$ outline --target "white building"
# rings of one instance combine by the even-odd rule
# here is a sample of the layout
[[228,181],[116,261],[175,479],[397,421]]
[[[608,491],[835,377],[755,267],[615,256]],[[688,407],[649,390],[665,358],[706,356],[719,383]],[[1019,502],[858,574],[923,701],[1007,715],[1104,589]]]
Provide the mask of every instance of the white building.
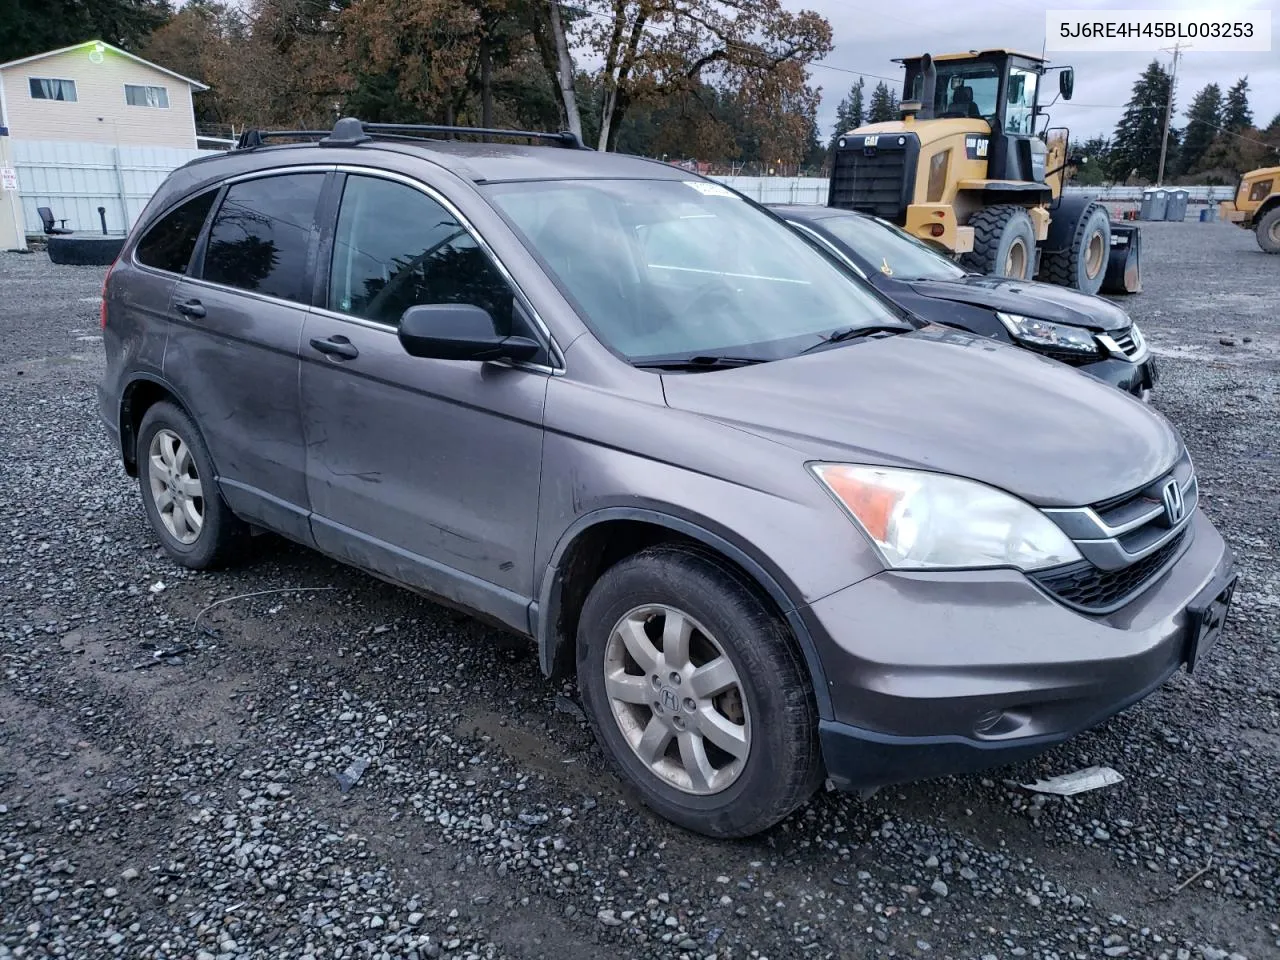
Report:
[[10,138],[26,141],[92,142],[124,146],[157,146],[195,149],[197,145],[192,94],[209,88],[204,84],[156,65],[109,44],[96,40],[0,64],[0,127],[7,127]]

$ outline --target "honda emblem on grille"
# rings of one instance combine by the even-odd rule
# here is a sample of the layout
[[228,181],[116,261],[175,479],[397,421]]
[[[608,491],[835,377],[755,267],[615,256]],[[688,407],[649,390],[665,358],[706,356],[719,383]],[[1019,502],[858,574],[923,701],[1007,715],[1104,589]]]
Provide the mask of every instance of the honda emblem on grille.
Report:
[[1181,487],[1176,479],[1170,479],[1163,488],[1162,498],[1165,514],[1165,519],[1169,526],[1174,526],[1182,520],[1185,514],[1186,507]]

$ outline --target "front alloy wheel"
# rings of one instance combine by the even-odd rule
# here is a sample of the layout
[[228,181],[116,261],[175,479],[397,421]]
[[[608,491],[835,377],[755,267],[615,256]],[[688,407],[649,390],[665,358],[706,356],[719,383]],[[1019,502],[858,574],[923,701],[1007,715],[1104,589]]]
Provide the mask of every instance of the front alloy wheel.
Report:
[[751,725],[738,673],[710,631],[687,614],[671,606],[658,604],[634,608],[618,621],[610,635],[604,661],[605,686],[614,718],[631,749],[650,772],[676,789],[696,795],[714,794],[729,787],[741,774],[751,747]]
[[788,626],[751,580],[720,556],[695,544],[666,542],[621,560],[602,574],[589,591],[577,623],[577,676],[582,702],[598,743],[639,798],[656,812],[682,827],[713,837],[744,837],[765,830],[801,806],[822,780],[816,706],[809,673]]

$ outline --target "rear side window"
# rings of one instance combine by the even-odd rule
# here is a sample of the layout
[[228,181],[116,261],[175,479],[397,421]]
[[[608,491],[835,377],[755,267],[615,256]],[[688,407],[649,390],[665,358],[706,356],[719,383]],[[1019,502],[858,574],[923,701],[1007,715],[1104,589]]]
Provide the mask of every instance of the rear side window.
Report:
[[217,190],[211,190],[186,201],[169,212],[152,226],[139,242],[136,251],[136,259],[143,265],[174,273],[186,273],[197,240],[216,195]]
[[322,172],[274,176],[235,184],[229,188],[212,224],[202,275],[206,280],[297,302],[309,302],[310,283],[306,274],[307,254],[324,177]]
[[330,280],[329,309],[396,326],[407,307],[428,304],[470,304],[488,310],[500,335],[511,335],[514,323],[523,328],[513,317],[514,291],[472,235],[444,207],[417,189],[378,178],[351,175],[345,184],[337,226]]

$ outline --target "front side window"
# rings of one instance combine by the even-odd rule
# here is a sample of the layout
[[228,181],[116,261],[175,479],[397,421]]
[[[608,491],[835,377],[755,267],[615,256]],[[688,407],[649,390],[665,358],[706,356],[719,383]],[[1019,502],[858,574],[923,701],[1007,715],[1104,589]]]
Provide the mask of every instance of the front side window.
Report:
[[966,275],[964,270],[920,241],[885,221],[875,218],[853,215],[828,217],[818,221],[819,225],[851,248],[858,257],[887,276],[903,280],[954,280]]
[[166,88],[162,86],[149,86],[126,84],[125,89],[126,103],[131,106],[137,106],[157,108],[169,108],[169,102]]
[[77,101],[76,81],[65,79],[39,78],[31,77],[29,81],[30,96],[35,99],[56,100],[60,101],[73,102]]
[[136,258],[141,264],[169,272],[185,274],[200,233],[216,195],[217,190],[210,190],[181,204],[156,222],[139,241],[136,251]]
[[1010,72],[1004,129],[1004,133],[1032,134],[1034,119],[1034,109],[1038,79],[1037,73],[1031,70],[1015,67]]
[[229,188],[212,224],[201,276],[206,280],[301,303],[310,301],[310,283],[306,270],[308,250],[313,231],[316,209],[324,179],[322,172],[273,176],[234,184]]
[[514,292],[490,258],[463,225],[439,203],[418,189],[381,178],[352,175],[346,180],[338,219],[330,276],[329,309],[394,326],[410,306],[433,304],[461,304],[477,306],[489,311],[498,335],[511,335],[513,331]]
[[494,184],[484,188],[496,206],[519,231],[601,341],[632,362],[714,354],[768,360],[792,356],[841,328],[901,324],[898,315],[869,289],[787,226],[720,186],[703,180],[592,180]]

